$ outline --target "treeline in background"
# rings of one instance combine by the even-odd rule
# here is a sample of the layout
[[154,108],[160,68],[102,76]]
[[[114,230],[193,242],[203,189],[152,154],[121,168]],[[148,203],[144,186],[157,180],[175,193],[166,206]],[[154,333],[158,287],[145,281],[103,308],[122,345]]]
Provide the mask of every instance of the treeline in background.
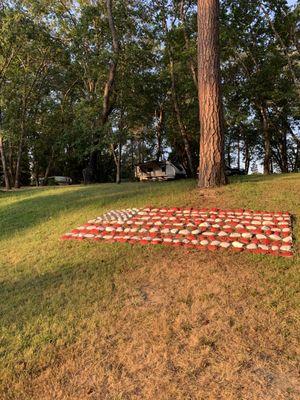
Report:
[[[81,182],[84,174],[87,182],[103,182],[134,178],[134,165],[139,162],[168,159],[181,163],[186,169],[189,176],[195,176],[199,162],[199,133],[197,67],[197,2],[193,0],[80,0],[1,0],[0,5],[0,147],[1,155],[0,178],[7,187],[20,187],[56,175],[70,176],[74,182]],[[300,170],[299,105],[299,42],[298,35],[300,3],[290,6],[283,0],[259,1],[239,1],[223,0],[221,4],[221,55],[222,85],[225,121],[225,153],[226,165],[250,172],[295,172]]]

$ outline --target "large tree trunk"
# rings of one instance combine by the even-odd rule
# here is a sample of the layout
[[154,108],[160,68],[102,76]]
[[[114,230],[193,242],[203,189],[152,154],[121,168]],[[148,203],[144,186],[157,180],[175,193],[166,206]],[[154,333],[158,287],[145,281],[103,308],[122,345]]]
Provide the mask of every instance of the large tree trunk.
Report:
[[198,0],[198,69],[200,124],[200,152],[199,181],[198,186],[204,188],[218,186],[225,184],[226,180],[224,164],[224,133],[223,112],[220,83],[220,67],[219,44],[219,0]]
[[11,187],[8,173],[7,169],[5,152],[4,148],[2,135],[0,133],[0,153],[2,164],[3,173],[4,177],[5,187],[7,190],[11,189]]
[[271,150],[270,135],[270,131],[268,117],[266,108],[263,106],[260,107],[260,112],[262,128],[264,144],[264,163],[263,161],[264,169],[264,174],[268,176],[271,172],[270,163],[271,165]]

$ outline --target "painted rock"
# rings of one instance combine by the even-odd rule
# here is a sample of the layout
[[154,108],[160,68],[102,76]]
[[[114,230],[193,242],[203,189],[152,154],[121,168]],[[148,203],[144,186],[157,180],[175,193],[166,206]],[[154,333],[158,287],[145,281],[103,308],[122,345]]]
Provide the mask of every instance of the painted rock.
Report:
[[285,243],[291,243],[292,241],[292,237],[290,236],[288,236],[284,238],[281,240]]
[[232,245],[228,242],[221,242],[220,245],[220,247],[225,248],[225,249],[230,247]]
[[236,248],[243,248],[244,246],[244,244],[240,242],[234,241],[233,243],[232,241],[232,246]]

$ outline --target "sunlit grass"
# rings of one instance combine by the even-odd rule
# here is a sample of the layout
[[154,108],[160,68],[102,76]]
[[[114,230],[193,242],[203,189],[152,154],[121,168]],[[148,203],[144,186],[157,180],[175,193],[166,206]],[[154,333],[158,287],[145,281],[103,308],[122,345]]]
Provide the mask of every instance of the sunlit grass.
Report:
[[[114,290],[114,281],[117,276],[142,267],[150,261],[163,262],[175,256],[180,250],[158,247],[143,247],[124,244],[113,244],[81,242],[61,242],[60,235],[110,209],[145,206],[150,204],[160,206],[167,205],[203,207],[210,206],[229,208],[245,208],[290,211],[296,218],[300,213],[300,177],[296,174],[266,178],[253,176],[234,179],[228,187],[199,192],[193,180],[162,183],[128,183],[119,185],[109,184],[88,186],[60,187],[22,190],[18,192],[0,193],[0,316],[1,320],[0,377],[2,384],[0,398],[28,398],[24,391],[33,377],[59,362],[59,353],[76,342],[88,340],[90,334],[102,324],[103,307],[108,303]],[[276,313],[295,312],[297,305],[296,296],[300,274],[296,267],[300,258],[286,259],[242,254],[225,256],[227,268],[231,268],[229,260],[241,260],[241,265],[257,266],[257,270],[264,281],[265,290],[268,295],[263,298],[264,306],[276,309]],[[295,219],[294,232],[297,240],[299,236],[299,222]],[[218,256],[222,264],[222,255],[209,254],[207,260]],[[198,252],[191,252],[196,261]]]

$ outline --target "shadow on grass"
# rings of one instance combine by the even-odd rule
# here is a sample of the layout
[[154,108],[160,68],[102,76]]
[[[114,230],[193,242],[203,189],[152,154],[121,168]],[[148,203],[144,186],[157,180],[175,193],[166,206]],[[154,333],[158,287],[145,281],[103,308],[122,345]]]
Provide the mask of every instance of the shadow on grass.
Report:
[[30,327],[36,326],[39,320],[42,323],[49,319],[54,319],[64,324],[68,318],[68,314],[82,319],[84,311],[87,311],[94,301],[99,301],[103,295],[106,285],[110,283],[113,276],[118,267],[118,262],[107,255],[96,260],[89,260],[88,266],[84,261],[73,263],[71,261],[61,265],[57,265],[54,270],[41,274],[23,277],[19,280],[15,281],[5,281],[0,284],[0,307],[1,329],[11,329],[18,333],[26,326]]
[[[17,193],[19,200],[15,201],[11,204],[6,205],[2,202],[0,206],[0,241],[8,238],[17,233],[21,233],[43,222],[46,222],[65,212],[69,214],[70,212],[88,208],[95,209],[95,205],[101,214],[102,210],[122,207],[126,207],[142,206],[152,201],[155,203],[160,200],[161,196],[167,195],[170,191],[170,185],[180,191],[182,184],[175,182],[166,184],[157,182],[157,183],[146,184],[132,183],[121,185],[107,184],[84,187],[77,187],[68,189],[62,192],[57,188],[54,193],[48,194],[46,190],[38,191],[37,189],[31,196],[31,191],[24,191],[23,194],[29,192],[30,197],[22,199],[21,192]],[[183,182],[184,190],[188,190],[189,183]],[[89,215],[93,218],[97,215]],[[75,228],[70,225],[70,229]],[[83,220],[77,223],[83,223]]]

